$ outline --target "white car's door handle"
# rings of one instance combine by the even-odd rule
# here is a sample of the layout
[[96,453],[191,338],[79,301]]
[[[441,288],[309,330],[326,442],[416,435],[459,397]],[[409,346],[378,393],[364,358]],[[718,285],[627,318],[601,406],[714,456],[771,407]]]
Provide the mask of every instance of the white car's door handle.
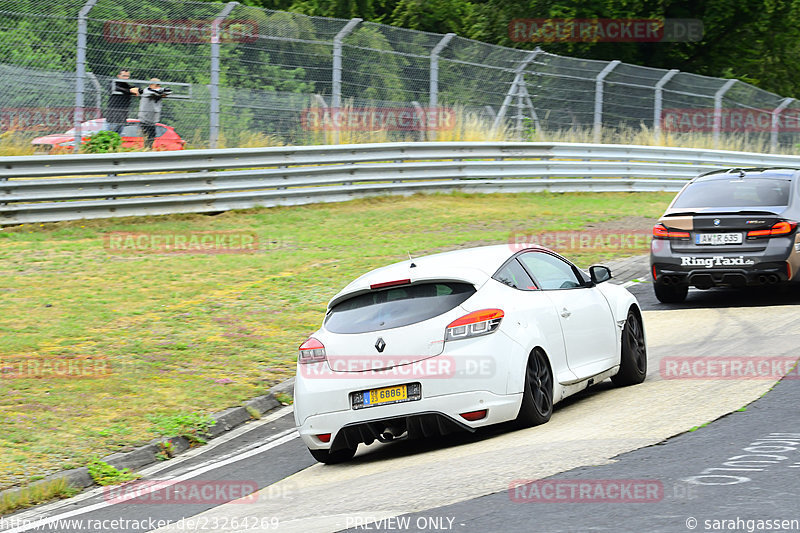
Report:
[[561,313],[561,316],[565,318],[569,317],[572,314],[565,308],[564,307]]

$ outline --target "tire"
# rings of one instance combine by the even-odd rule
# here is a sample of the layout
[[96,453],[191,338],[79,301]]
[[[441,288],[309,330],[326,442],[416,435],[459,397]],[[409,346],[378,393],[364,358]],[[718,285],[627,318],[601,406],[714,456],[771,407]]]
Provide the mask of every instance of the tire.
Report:
[[319,462],[326,464],[334,464],[346,462],[352,459],[356,452],[356,448],[344,448],[331,453],[328,449],[309,449],[309,451],[314,458]]
[[553,407],[553,375],[547,358],[543,352],[537,349],[529,356],[526,368],[526,372],[522,403],[517,419],[518,425],[522,427],[530,427],[546,423],[551,418]]
[[616,386],[624,386],[642,383],[645,379],[647,371],[647,354],[641,317],[637,312],[630,309],[622,333],[622,343],[620,363],[620,369],[618,373],[610,378]]
[[670,285],[662,284],[664,283],[655,282],[653,286],[656,298],[663,303],[680,303],[684,301],[688,293],[688,284]]

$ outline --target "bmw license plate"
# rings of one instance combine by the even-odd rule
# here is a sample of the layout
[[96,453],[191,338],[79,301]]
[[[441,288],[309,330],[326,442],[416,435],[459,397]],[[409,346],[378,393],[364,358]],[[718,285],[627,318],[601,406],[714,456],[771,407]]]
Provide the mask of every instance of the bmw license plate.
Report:
[[363,392],[364,398],[363,406],[366,407],[383,404],[400,402],[408,400],[407,385],[400,385],[399,386],[395,386],[369,390]]
[[743,242],[743,238],[742,233],[699,233],[695,235],[695,245],[717,245],[740,244]]

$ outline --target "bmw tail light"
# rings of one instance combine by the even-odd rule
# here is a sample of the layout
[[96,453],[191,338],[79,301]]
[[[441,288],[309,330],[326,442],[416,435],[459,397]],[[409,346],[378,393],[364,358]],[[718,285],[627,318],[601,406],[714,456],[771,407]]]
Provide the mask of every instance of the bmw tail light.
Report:
[[326,361],[326,354],[324,345],[318,340],[310,336],[299,348],[299,356],[298,361],[302,364],[307,364]]
[[653,228],[652,232],[654,238],[663,239],[690,239],[690,233],[685,231],[676,231],[669,229],[661,223],[657,223]]
[[490,334],[497,330],[504,315],[503,311],[499,309],[484,309],[467,314],[452,322],[447,326],[446,331],[445,340],[448,341],[464,339]]
[[747,236],[749,238],[769,237],[776,236],[783,236],[791,234],[797,227],[797,222],[791,221],[778,221],[769,229],[748,231]]

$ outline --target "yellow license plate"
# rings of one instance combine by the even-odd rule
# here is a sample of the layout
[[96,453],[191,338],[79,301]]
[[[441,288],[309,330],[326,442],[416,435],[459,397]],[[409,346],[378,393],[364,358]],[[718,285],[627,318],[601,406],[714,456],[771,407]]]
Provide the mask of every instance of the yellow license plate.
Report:
[[370,390],[364,393],[364,407],[407,400],[407,385],[399,385],[401,386],[396,386]]

